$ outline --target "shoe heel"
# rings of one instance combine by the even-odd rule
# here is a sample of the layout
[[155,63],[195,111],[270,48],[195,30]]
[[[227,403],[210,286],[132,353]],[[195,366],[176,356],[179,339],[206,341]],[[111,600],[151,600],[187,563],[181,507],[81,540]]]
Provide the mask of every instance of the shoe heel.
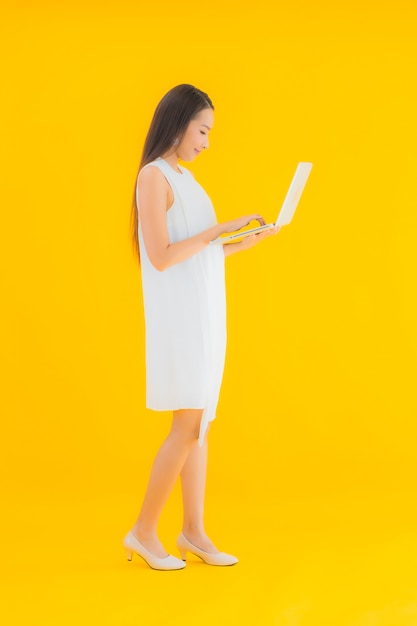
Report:
[[186,550],[182,548],[178,548],[181,558],[184,561],[186,561]]
[[130,549],[125,547],[127,559],[128,561],[132,561],[133,553],[134,552]]

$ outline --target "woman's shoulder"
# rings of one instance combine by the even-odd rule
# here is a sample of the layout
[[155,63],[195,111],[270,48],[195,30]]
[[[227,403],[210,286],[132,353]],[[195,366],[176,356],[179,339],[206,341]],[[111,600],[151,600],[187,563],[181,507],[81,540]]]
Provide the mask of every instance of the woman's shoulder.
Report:
[[[138,177],[138,181],[147,183],[148,182],[152,184],[153,182],[164,181],[167,185],[171,181],[173,176],[178,179],[185,178],[189,178],[195,180],[192,172],[187,168],[182,165],[178,165],[180,172],[179,172],[175,172],[171,165],[170,165],[164,160],[159,158],[143,166],[139,172]],[[177,176],[181,172],[182,176]]]
[[138,176],[138,181],[143,182],[149,182],[166,181],[164,174],[160,165],[158,161],[154,161],[147,164],[140,169]]
[[159,159],[156,159],[152,161],[148,163],[147,163],[141,168],[139,173],[142,174],[143,172],[154,171],[161,171],[163,167],[161,161],[163,160]]

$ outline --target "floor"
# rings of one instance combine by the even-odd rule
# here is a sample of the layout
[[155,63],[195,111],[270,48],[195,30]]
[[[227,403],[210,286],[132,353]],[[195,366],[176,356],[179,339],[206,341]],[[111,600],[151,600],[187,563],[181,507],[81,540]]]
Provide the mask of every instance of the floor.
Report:
[[[31,497],[8,499],[3,520],[2,581],[1,622],[10,626],[17,624],[39,625],[98,624],[106,626],[214,624],[218,626],[248,624],[283,626],[417,626],[417,531],[414,499],[410,493],[372,494],[358,498],[351,494],[323,497],[288,497],[273,507],[230,499],[217,503],[216,517],[207,515],[207,527],[218,546],[237,555],[241,561],[235,566],[222,568],[207,566],[197,558],[190,558],[184,571],[160,572],[149,569],[139,557],[127,562],[121,541],[133,521],[134,495],[129,493],[113,493],[79,500],[74,496],[47,498]],[[178,528],[179,519],[175,497],[160,527],[160,534],[168,550],[177,555],[172,527]]]

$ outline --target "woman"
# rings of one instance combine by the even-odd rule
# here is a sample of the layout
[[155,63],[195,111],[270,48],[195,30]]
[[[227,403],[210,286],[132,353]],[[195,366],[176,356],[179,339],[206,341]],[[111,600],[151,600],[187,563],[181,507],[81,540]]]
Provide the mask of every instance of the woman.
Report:
[[[154,569],[172,570],[185,568],[186,553],[190,552],[200,557],[205,563],[215,565],[231,565],[237,562],[237,557],[218,551],[204,531],[204,500],[207,460],[207,434],[209,422],[214,419],[223,373],[226,340],[224,256],[250,248],[279,230],[272,228],[229,245],[209,245],[212,240],[223,234],[239,230],[253,220],[264,221],[259,214],[248,215],[228,222],[218,223],[210,200],[189,170],[178,164],[179,160],[190,162],[209,146],[208,138],[214,119],[214,107],[208,95],[191,85],[183,84],[172,88],[158,104],[146,139],[135,190],[134,213],[134,244],[140,254],[146,329],[146,407],[159,411],[173,410],[172,427],[156,456],[139,516],[123,541],[129,561],[134,551]],[[181,479],[184,514],[183,527],[176,543],[183,560],[167,554],[157,536],[157,525],[160,513],[179,475]]]

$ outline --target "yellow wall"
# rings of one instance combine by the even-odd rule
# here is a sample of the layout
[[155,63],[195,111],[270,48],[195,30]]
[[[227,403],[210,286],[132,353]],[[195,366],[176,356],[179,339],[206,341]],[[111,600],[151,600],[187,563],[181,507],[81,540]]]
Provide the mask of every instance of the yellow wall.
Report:
[[144,410],[144,338],[140,275],[129,245],[130,201],[143,141],[155,104],[171,86],[189,81],[210,94],[217,110],[210,150],[190,167],[213,199],[220,221],[255,210],[273,220],[298,160],[313,160],[314,168],[293,224],[260,247],[227,260],[229,341],[224,386],[212,436],[211,489],[226,499],[231,492],[262,500],[270,472],[279,496],[306,490],[324,494],[346,490],[365,495],[371,490],[413,489],[415,476],[417,320],[416,283],[416,62],[416,10],[410,2],[255,2],[92,2],[2,2],[0,28],[0,53],[3,63],[1,108],[1,369],[2,459],[6,493],[54,496],[142,490],[154,452],[169,425],[169,415]]

